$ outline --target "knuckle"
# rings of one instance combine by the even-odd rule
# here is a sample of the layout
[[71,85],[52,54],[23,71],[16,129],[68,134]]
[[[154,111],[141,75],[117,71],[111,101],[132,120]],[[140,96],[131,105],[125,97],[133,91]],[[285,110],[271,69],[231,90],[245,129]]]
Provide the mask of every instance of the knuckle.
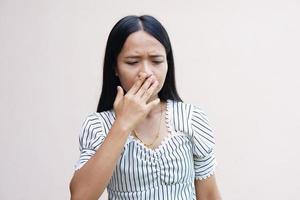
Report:
[[151,77],[147,79],[147,82],[151,83],[153,80],[153,78]]
[[129,94],[126,94],[124,97],[125,100],[131,100],[132,98],[133,97]]
[[137,96],[134,96],[133,95],[132,100],[135,104],[138,104],[139,102],[139,100]]
[[141,107],[141,111],[145,113],[146,111],[147,113],[147,106],[146,105],[142,105]]
[[134,83],[137,85],[142,83],[144,81],[142,80],[144,79],[140,78]]
[[141,88],[141,90],[146,91],[148,89],[148,85],[143,85]]
[[145,91],[144,95],[147,96],[149,96],[151,94],[151,90],[146,90],[148,91]]

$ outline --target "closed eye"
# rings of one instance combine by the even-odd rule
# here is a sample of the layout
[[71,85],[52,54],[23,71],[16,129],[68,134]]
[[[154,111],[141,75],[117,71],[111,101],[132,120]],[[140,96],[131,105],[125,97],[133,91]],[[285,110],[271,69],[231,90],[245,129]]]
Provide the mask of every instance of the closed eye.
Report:
[[152,61],[153,63],[158,64],[163,63],[163,61]]
[[[138,63],[138,61],[134,61],[132,62],[126,62],[126,64],[130,65],[134,65]],[[157,65],[163,63],[163,61],[152,61],[153,63]]]
[[126,64],[133,65],[139,62],[136,61],[134,62],[126,62]]

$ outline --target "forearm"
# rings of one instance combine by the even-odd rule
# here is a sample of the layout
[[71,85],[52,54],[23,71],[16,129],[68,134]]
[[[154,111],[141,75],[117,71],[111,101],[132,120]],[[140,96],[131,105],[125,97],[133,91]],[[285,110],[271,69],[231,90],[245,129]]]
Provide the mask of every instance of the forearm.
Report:
[[199,200],[222,200],[220,193],[218,190],[213,190],[215,191],[204,192],[206,193],[197,192],[196,195],[196,199]]
[[94,156],[91,157],[87,163],[75,172],[70,184],[71,199],[74,200],[80,199],[91,200],[98,199],[103,192],[107,185],[112,175],[125,143],[129,135],[130,131],[123,126],[116,120],[112,126],[108,134],[102,144],[97,151]]
[[195,198],[198,200],[222,200],[221,196],[217,195],[211,195],[213,196],[200,197]]
[[213,175],[203,180],[195,180],[196,199],[199,200],[222,200],[221,195],[219,189],[217,185],[217,181],[216,180],[215,175]]

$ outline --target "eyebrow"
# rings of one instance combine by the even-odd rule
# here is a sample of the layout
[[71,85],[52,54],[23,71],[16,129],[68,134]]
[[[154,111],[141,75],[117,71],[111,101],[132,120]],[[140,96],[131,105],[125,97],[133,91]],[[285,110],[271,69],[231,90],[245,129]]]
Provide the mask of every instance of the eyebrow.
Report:
[[[139,58],[142,56],[127,56],[125,57],[126,59],[131,58]],[[165,56],[161,55],[150,55],[150,57],[154,58],[158,57],[162,57],[162,58]]]

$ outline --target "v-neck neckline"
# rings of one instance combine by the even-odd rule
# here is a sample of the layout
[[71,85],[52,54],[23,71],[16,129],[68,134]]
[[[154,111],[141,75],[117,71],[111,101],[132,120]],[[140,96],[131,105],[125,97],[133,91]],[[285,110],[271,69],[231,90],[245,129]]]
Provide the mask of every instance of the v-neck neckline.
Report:
[[174,134],[173,129],[171,125],[171,113],[170,111],[171,107],[170,102],[172,100],[168,99],[166,100],[166,104],[165,119],[165,123],[167,130],[168,133],[167,134],[160,142],[160,143],[157,147],[153,148],[150,148],[148,147],[143,143],[130,134],[129,137],[130,141],[134,141],[136,143],[140,146],[145,150],[151,153],[155,153],[160,151],[167,144],[170,139]]
[[[126,145],[131,142],[135,142],[138,145],[144,150],[152,154],[160,152],[168,143],[175,134],[176,136],[176,134],[171,123],[172,119],[173,119],[171,110],[172,108],[171,101],[172,101],[171,99],[167,99],[166,102],[165,121],[165,123],[168,133],[160,142],[160,143],[157,147],[153,148],[154,149],[148,147],[143,143],[139,140],[134,137],[130,131],[127,141],[125,145]],[[114,116],[115,116],[115,114],[113,110],[110,111],[112,111]]]

